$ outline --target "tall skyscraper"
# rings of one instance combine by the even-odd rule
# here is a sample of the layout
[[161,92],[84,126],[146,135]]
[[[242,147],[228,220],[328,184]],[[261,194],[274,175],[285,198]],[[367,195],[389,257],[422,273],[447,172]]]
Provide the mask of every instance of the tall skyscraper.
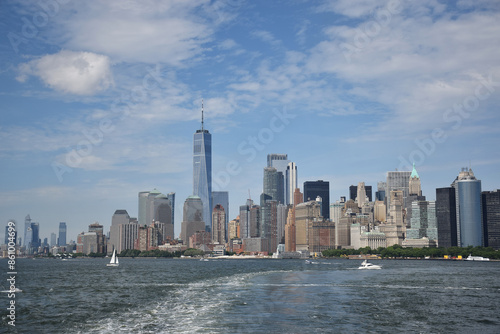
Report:
[[31,244],[33,249],[36,251],[41,244],[40,235],[39,237],[40,230],[39,223],[33,222],[31,223],[32,235],[32,239]]
[[138,237],[139,225],[137,220],[133,220],[131,219],[129,223],[120,224],[118,225],[119,229],[118,228],[119,235],[118,240],[117,251],[119,254],[122,250],[133,249],[135,242]]
[[196,196],[189,196],[185,201],[183,209],[183,220],[181,226],[181,238],[185,245],[189,243],[189,239],[195,232],[202,231],[206,230],[206,224],[203,220],[204,207],[200,197]]
[[116,210],[113,215],[111,223],[110,230],[108,245],[107,250],[108,253],[112,253],[115,248],[119,254],[123,249],[120,244],[120,225],[124,224],[128,224],[130,221],[130,216],[126,210]]
[[406,230],[403,219],[404,207],[403,203],[404,203],[403,190],[394,190],[390,192],[390,200],[387,201],[392,204],[390,204],[389,213],[387,217],[387,224],[380,225],[380,231],[386,234],[387,246],[391,246],[395,244],[401,245],[403,241]]
[[426,201],[425,196],[422,196],[421,185],[421,181],[414,164],[413,163],[413,168],[410,176],[408,190],[408,195],[406,199],[406,208],[405,206],[406,214],[406,223],[407,227],[411,227],[412,221],[413,207],[412,209],[413,202],[421,202]]
[[308,181],[304,182],[304,202],[316,200],[318,196],[321,197],[322,203],[321,215],[325,219],[330,219],[329,208],[329,181],[317,180],[319,181]]
[[224,207],[220,204],[216,204],[212,212],[212,237],[211,239],[213,243],[225,244],[226,240],[226,215]]
[[27,252],[31,254],[33,249],[32,241],[33,239],[33,232],[31,226],[29,226],[26,230],[25,234],[26,244],[26,248]]
[[51,233],[50,244],[51,248],[52,247],[57,245],[57,235],[55,233]]
[[203,206],[203,220],[206,225],[206,230],[209,231],[211,227],[211,211],[213,207],[212,202],[212,144],[210,132],[204,128],[204,124],[203,103],[202,106],[202,114],[201,129],[196,131],[194,135],[193,162],[193,196],[197,196],[201,199]]
[[483,246],[483,232],[481,212],[481,181],[474,176],[472,169],[466,168],[462,168],[462,170],[452,184],[456,191],[457,205],[457,238],[459,247],[476,246]]
[[362,208],[365,202],[367,197],[366,196],[365,184],[364,182],[360,182],[358,183],[357,192],[357,197],[356,199],[359,207]]
[[422,195],[420,178],[415,167],[415,164],[413,164],[413,169],[410,175],[409,184],[409,195],[415,195],[420,196]]
[[268,154],[267,159],[267,163],[268,163],[267,167],[274,167],[278,173],[281,173],[281,175],[278,175],[277,186],[277,197],[272,199],[278,201],[283,204],[286,202],[286,190],[288,182],[286,177],[287,175],[287,170],[289,162],[287,154]]
[[[223,207],[225,215],[225,233],[227,234],[228,228],[229,218],[230,214],[229,209],[229,195],[227,191],[213,191],[212,194],[212,205],[215,207],[211,209],[213,210],[218,204]],[[225,235],[226,239],[229,236]]]
[[261,207],[258,205],[253,204],[250,208],[248,226],[249,232],[248,230],[249,236],[247,237],[251,238],[255,238],[260,237],[262,232],[261,229]]
[[139,192],[138,197],[138,220],[140,225],[148,225],[152,222],[153,218],[154,206],[154,200],[156,196],[161,195],[161,191],[160,193],[156,188],[150,191],[145,191]]
[[165,238],[174,239],[174,216],[175,208],[174,204],[175,198],[175,193],[170,193],[166,196],[155,188],[151,191],[143,191],[138,193],[138,205],[139,213],[138,220],[140,225],[150,225],[153,221],[162,223],[163,228],[162,235]]
[[24,232],[23,236],[22,245],[26,247],[28,247],[30,242],[31,242],[31,237],[28,237],[28,229],[32,230],[31,229],[31,219],[29,213],[25,218]]
[[491,247],[497,250],[500,249],[500,189],[495,191],[488,191],[482,192],[482,204],[484,235],[484,242],[486,247]]
[[414,201],[412,204],[412,210],[411,227],[407,229],[406,238],[409,239],[421,239],[425,237],[431,240],[437,240],[438,238],[437,234],[435,202],[433,201]]
[[292,207],[288,210],[287,221],[285,228],[285,251],[290,252],[296,252],[296,223],[295,219],[296,207],[298,204],[303,203],[303,195],[298,187],[294,191],[294,198]]
[[[280,185],[279,179],[282,178],[282,174],[275,169],[277,168],[271,167],[264,168],[263,187],[263,194],[269,196],[265,198],[265,200],[270,199],[279,201],[280,197],[279,190],[279,183]],[[261,201],[261,207],[266,203]]]
[[245,205],[240,206],[240,230],[241,238],[249,238],[250,236],[250,229],[249,225],[250,219],[250,209],[253,205],[253,201],[250,199],[248,199]]
[[[390,195],[392,191],[402,191],[403,198],[403,208],[407,208],[407,198],[409,194],[409,183],[410,177],[412,172],[408,171],[389,171],[387,173],[386,190],[386,194],[388,201],[387,205],[387,209],[390,210],[391,205],[390,201],[392,196]],[[398,197],[398,202],[400,199]]]
[[58,246],[65,246],[67,243],[66,239],[67,227],[65,222],[60,222],[59,225],[59,233],[58,242]]
[[161,233],[163,240],[158,240],[162,244],[168,240],[174,240],[174,223],[172,220],[172,213],[174,209],[170,199],[167,195],[161,194],[155,197],[153,201],[153,211],[152,216],[155,223],[159,222],[162,230]]
[[292,205],[295,203],[293,202],[294,196],[294,192],[298,185],[297,167],[295,163],[293,162],[289,162],[287,166],[285,178],[285,202],[284,204],[288,205]]
[[310,243],[313,237],[311,230],[312,225],[315,220],[320,221],[322,217],[321,212],[322,208],[319,202],[313,201],[306,201],[308,202],[301,203],[295,206],[295,211],[296,249],[298,251],[310,251]]
[[99,253],[101,254],[106,253],[106,237],[104,233],[104,229],[102,225],[96,222],[93,222],[95,223],[89,225],[88,232],[89,233],[96,233],[97,236],[96,241],[96,247],[94,251],[95,253]]
[[436,213],[438,233],[438,246],[447,248],[450,247],[457,246],[457,221],[455,188],[451,187],[444,188],[436,188]]
[[171,203],[172,211],[172,216],[171,220],[172,224],[175,224],[175,192],[171,192],[167,194],[167,196]]
[[339,201],[340,200],[338,200],[330,205],[330,218],[333,222],[338,223],[342,217],[343,215],[343,210],[345,206],[345,198],[344,198]]

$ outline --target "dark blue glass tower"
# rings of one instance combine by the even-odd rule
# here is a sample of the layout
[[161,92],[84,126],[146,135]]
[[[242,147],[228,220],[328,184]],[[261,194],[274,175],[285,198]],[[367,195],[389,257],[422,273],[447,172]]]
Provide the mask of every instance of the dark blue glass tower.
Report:
[[65,222],[60,222],[59,225],[59,231],[58,246],[65,246],[66,244],[66,237],[67,227]]
[[204,130],[203,111],[203,105],[202,107],[202,116],[201,129],[196,131],[194,135],[193,166],[193,195],[200,197],[203,204],[203,218],[207,231],[211,230],[212,185],[212,170],[211,147],[211,135],[208,130]]

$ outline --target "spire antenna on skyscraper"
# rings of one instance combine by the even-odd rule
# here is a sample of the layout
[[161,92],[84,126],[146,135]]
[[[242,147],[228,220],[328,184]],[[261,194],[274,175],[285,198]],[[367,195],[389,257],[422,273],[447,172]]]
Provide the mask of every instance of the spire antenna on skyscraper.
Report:
[[204,113],[203,102],[203,98],[202,100],[202,115],[201,128],[202,132],[204,129]]

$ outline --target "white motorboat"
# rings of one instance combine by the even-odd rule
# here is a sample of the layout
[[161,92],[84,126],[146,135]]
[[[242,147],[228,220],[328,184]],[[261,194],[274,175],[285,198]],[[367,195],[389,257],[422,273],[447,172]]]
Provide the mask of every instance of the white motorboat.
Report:
[[372,264],[368,262],[366,261],[368,260],[364,260],[361,265],[358,269],[381,269],[381,266]]
[[110,261],[110,263],[106,264],[106,266],[113,267],[118,267],[119,265],[118,257],[116,255],[116,248],[113,252],[112,257]]
[[464,260],[473,261],[487,261],[491,260],[489,258],[485,258],[480,256],[472,256],[470,253],[469,256]]

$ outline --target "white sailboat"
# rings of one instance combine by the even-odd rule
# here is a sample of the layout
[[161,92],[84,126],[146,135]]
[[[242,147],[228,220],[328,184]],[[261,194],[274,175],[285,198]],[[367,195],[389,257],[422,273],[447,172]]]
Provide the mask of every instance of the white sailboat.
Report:
[[120,266],[119,265],[119,261],[117,256],[116,255],[116,248],[113,252],[112,257],[110,261],[111,262],[107,264],[107,266],[114,267]]

